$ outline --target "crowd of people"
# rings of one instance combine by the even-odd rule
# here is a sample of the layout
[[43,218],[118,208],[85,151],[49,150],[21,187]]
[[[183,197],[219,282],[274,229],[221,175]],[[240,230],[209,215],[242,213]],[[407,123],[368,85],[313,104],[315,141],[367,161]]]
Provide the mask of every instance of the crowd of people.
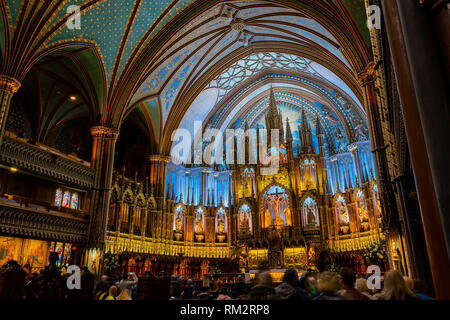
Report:
[[[197,285],[191,279],[183,279],[176,275],[172,275],[170,281],[164,282],[171,300],[433,300],[428,292],[424,281],[403,277],[397,270],[390,270],[383,275],[380,289],[369,289],[367,280],[364,276],[356,275],[352,269],[342,268],[339,274],[334,272],[327,271],[320,273],[306,273],[300,277],[295,269],[286,270],[281,283],[275,284],[270,273],[266,271],[260,271],[252,281],[245,281],[243,276],[238,276],[236,283],[218,286],[212,281],[208,287]],[[0,290],[0,300],[133,300],[138,299],[139,280],[136,274],[131,272],[122,276],[119,280],[103,275],[96,283],[94,274],[86,267],[81,268],[80,285],[79,289],[68,288],[67,284],[68,274],[62,274],[60,269],[56,268],[55,259],[50,259],[50,264],[39,273],[26,274],[25,270],[15,261],[10,261],[2,267],[2,276]],[[154,287],[149,287],[151,292],[159,289]]]
[[367,278],[358,276],[350,268],[342,268],[339,274],[328,271],[320,273],[308,273],[300,277],[295,269],[286,270],[281,284],[274,284],[271,274],[267,272],[259,272],[252,283],[246,283],[241,275],[232,286],[225,286],[218,290],[211,287],[205,287],[195,288],[191,279],[184,281],[176,276],[172,276],[170,293],[172,300],[181,299],[214,300],[430,300],[434,299],[427,292],[425,284],[422,280],[404,277],[396,270],[387,271],[383,278],[383,286],[378,289],[369,290]]

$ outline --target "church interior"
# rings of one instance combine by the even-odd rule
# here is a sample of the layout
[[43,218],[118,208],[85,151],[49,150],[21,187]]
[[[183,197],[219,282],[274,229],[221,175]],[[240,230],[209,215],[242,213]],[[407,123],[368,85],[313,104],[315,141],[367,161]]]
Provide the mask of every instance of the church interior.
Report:
[[[347,267],[362,275],[374,264],[383,272],[396,270],[406,277],[425,279],[437,298],[450,299],[450,233],[449,210],[450,152],[445,137],[449,135],[450,1],[434,0],[248,0],[175,0],[37,1],[1,0],[0,13],[0,267],[12,259],[36,273],[48,266],[50,253],[57,252],[59,268],[82,264],[98,277],[107,272],[181,276],[197,280],[213,274],[227,282],[240,273],[253,277],[256,270],[267,269],[278,282],[288,267],[310,272]],[[276,170],[269,170],[268,155],[277,165]],[[208,150],[214,161],[207,161]]]

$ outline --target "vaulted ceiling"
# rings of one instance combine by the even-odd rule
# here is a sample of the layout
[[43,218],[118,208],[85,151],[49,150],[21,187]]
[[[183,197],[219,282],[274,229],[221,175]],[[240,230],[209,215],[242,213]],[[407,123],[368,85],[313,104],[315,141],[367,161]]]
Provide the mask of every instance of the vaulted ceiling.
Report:
[[[42,123],[61,123],[85,111],[91,123],[117,127],[137,108],[141,123],[145,124],[162,152],[166,152],[171,131],[178,126],[194,101],[213,81],[240,59],[262,52],[275,52],[294,55],[314,62],[328,70],[340,83],[329,82],[355,107],[361,107],[362,95],[356,79],[358,74],[371,60],[367,31],[363,24],[365,15],[363,0],[327,0],[321,1],[299,0],[245,1],[187,0],[77,0],[68,2],[61,0],[7,0],[0,3],[0,53],[1,73],[15,78],[22,82],[30,81],[30,71],[43,73],[39,81],[65,80],[73,86],[66,92],[75,92],[80,98],[78,107],[61,104],[56,100],[47,104],[64,109],[42,115]],[[81,12],[80,29],[69,29],[66,23],[71,14],[67,10],[70,5],[79,5]],[[230,82],[222,90],[222,98],[230,94]],[[51,88],[51,83],[42,86]],[[45,119],[53,115],[56,119]],[[45,137],[50,132],[42,132]]]

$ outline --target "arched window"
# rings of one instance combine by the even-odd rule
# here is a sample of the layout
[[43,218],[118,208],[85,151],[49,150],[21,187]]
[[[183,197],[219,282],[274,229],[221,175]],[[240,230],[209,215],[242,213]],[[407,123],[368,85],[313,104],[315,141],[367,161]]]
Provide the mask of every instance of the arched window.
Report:
[[315,200],[310,197],[307,197],[304,201],[302,207],[302,213],[303,223],[306,228],[316,228],[320,226],[319,214],[317,204]]
[[202,207],[198,207],[196,211],[195,219],[194,224],[194,229],[195,233],[204,233],[204,224],[205,226],[204,219],[204,211]]
[[73,209],[78,209],[79,199],[79,198],[77,193],[73,193],[71,199],[70,204],[70,208]]
[[64,194],[62,202],[62,207],[67,208],[69,207],[70,203],[70,193],[71,192],[68,191],[64,192]]
[[244,204],[239,208],[238,215],[239,224],[238,226],[239,232],[249,232],[250,234],[253,232],[252,225],[252,218],[251,209],[248,204]]
[[185,215],[183,206],[182,205],[178,205],[175,210],[174,218],[173,229],[174,231],[182,233],[184,230]]
[[221,234],[225,234],[227,231],[227,221],[226,214],[225,210],[221,207],[217,212],[216,217],[216,233]]
[[348,209],[346,205],[345,199],[340,195],[339,195],[336,201],[336,205],[335,210],[339,223],[340,226],[348,226],[349,222],[349,218]]
[[55,200],[54,205],[57,207],[61,206],[62,198],[62,191],[61,189],[57,189],[56,192],[55,196]]
[[368,210],[363,192],[360,190],[358,190],[356,196],[356,203],[358,215],[361,222],[368,222],[369,220]]

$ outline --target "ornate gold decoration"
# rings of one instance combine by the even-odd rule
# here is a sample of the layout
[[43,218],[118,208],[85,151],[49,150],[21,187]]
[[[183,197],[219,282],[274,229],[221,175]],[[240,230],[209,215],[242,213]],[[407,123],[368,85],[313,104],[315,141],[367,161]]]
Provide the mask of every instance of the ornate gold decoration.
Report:
[[102,126],[95,126],[91,128],[91,133],[93,137],[102,137],[113,138],[117,138],[119,134],[119,130],[115,128],[111,128]]
[[14,94],[18,91],[21,86],[21,83],[15,79],[11,77],[4,75],[0,75],[0,90],[4,90],[12,94]]
[[362,86],[366,85],[368,83],[372,82],[376,80],[376,71],[375,69],[376,63],[373,61],[369,63],[363,71],[359,73],[358,78],[359,81]]
[[169,161],[169,157],[160,155],[150,155],[149,157],[149,161],[152,162],[163,162],[168,163]]

